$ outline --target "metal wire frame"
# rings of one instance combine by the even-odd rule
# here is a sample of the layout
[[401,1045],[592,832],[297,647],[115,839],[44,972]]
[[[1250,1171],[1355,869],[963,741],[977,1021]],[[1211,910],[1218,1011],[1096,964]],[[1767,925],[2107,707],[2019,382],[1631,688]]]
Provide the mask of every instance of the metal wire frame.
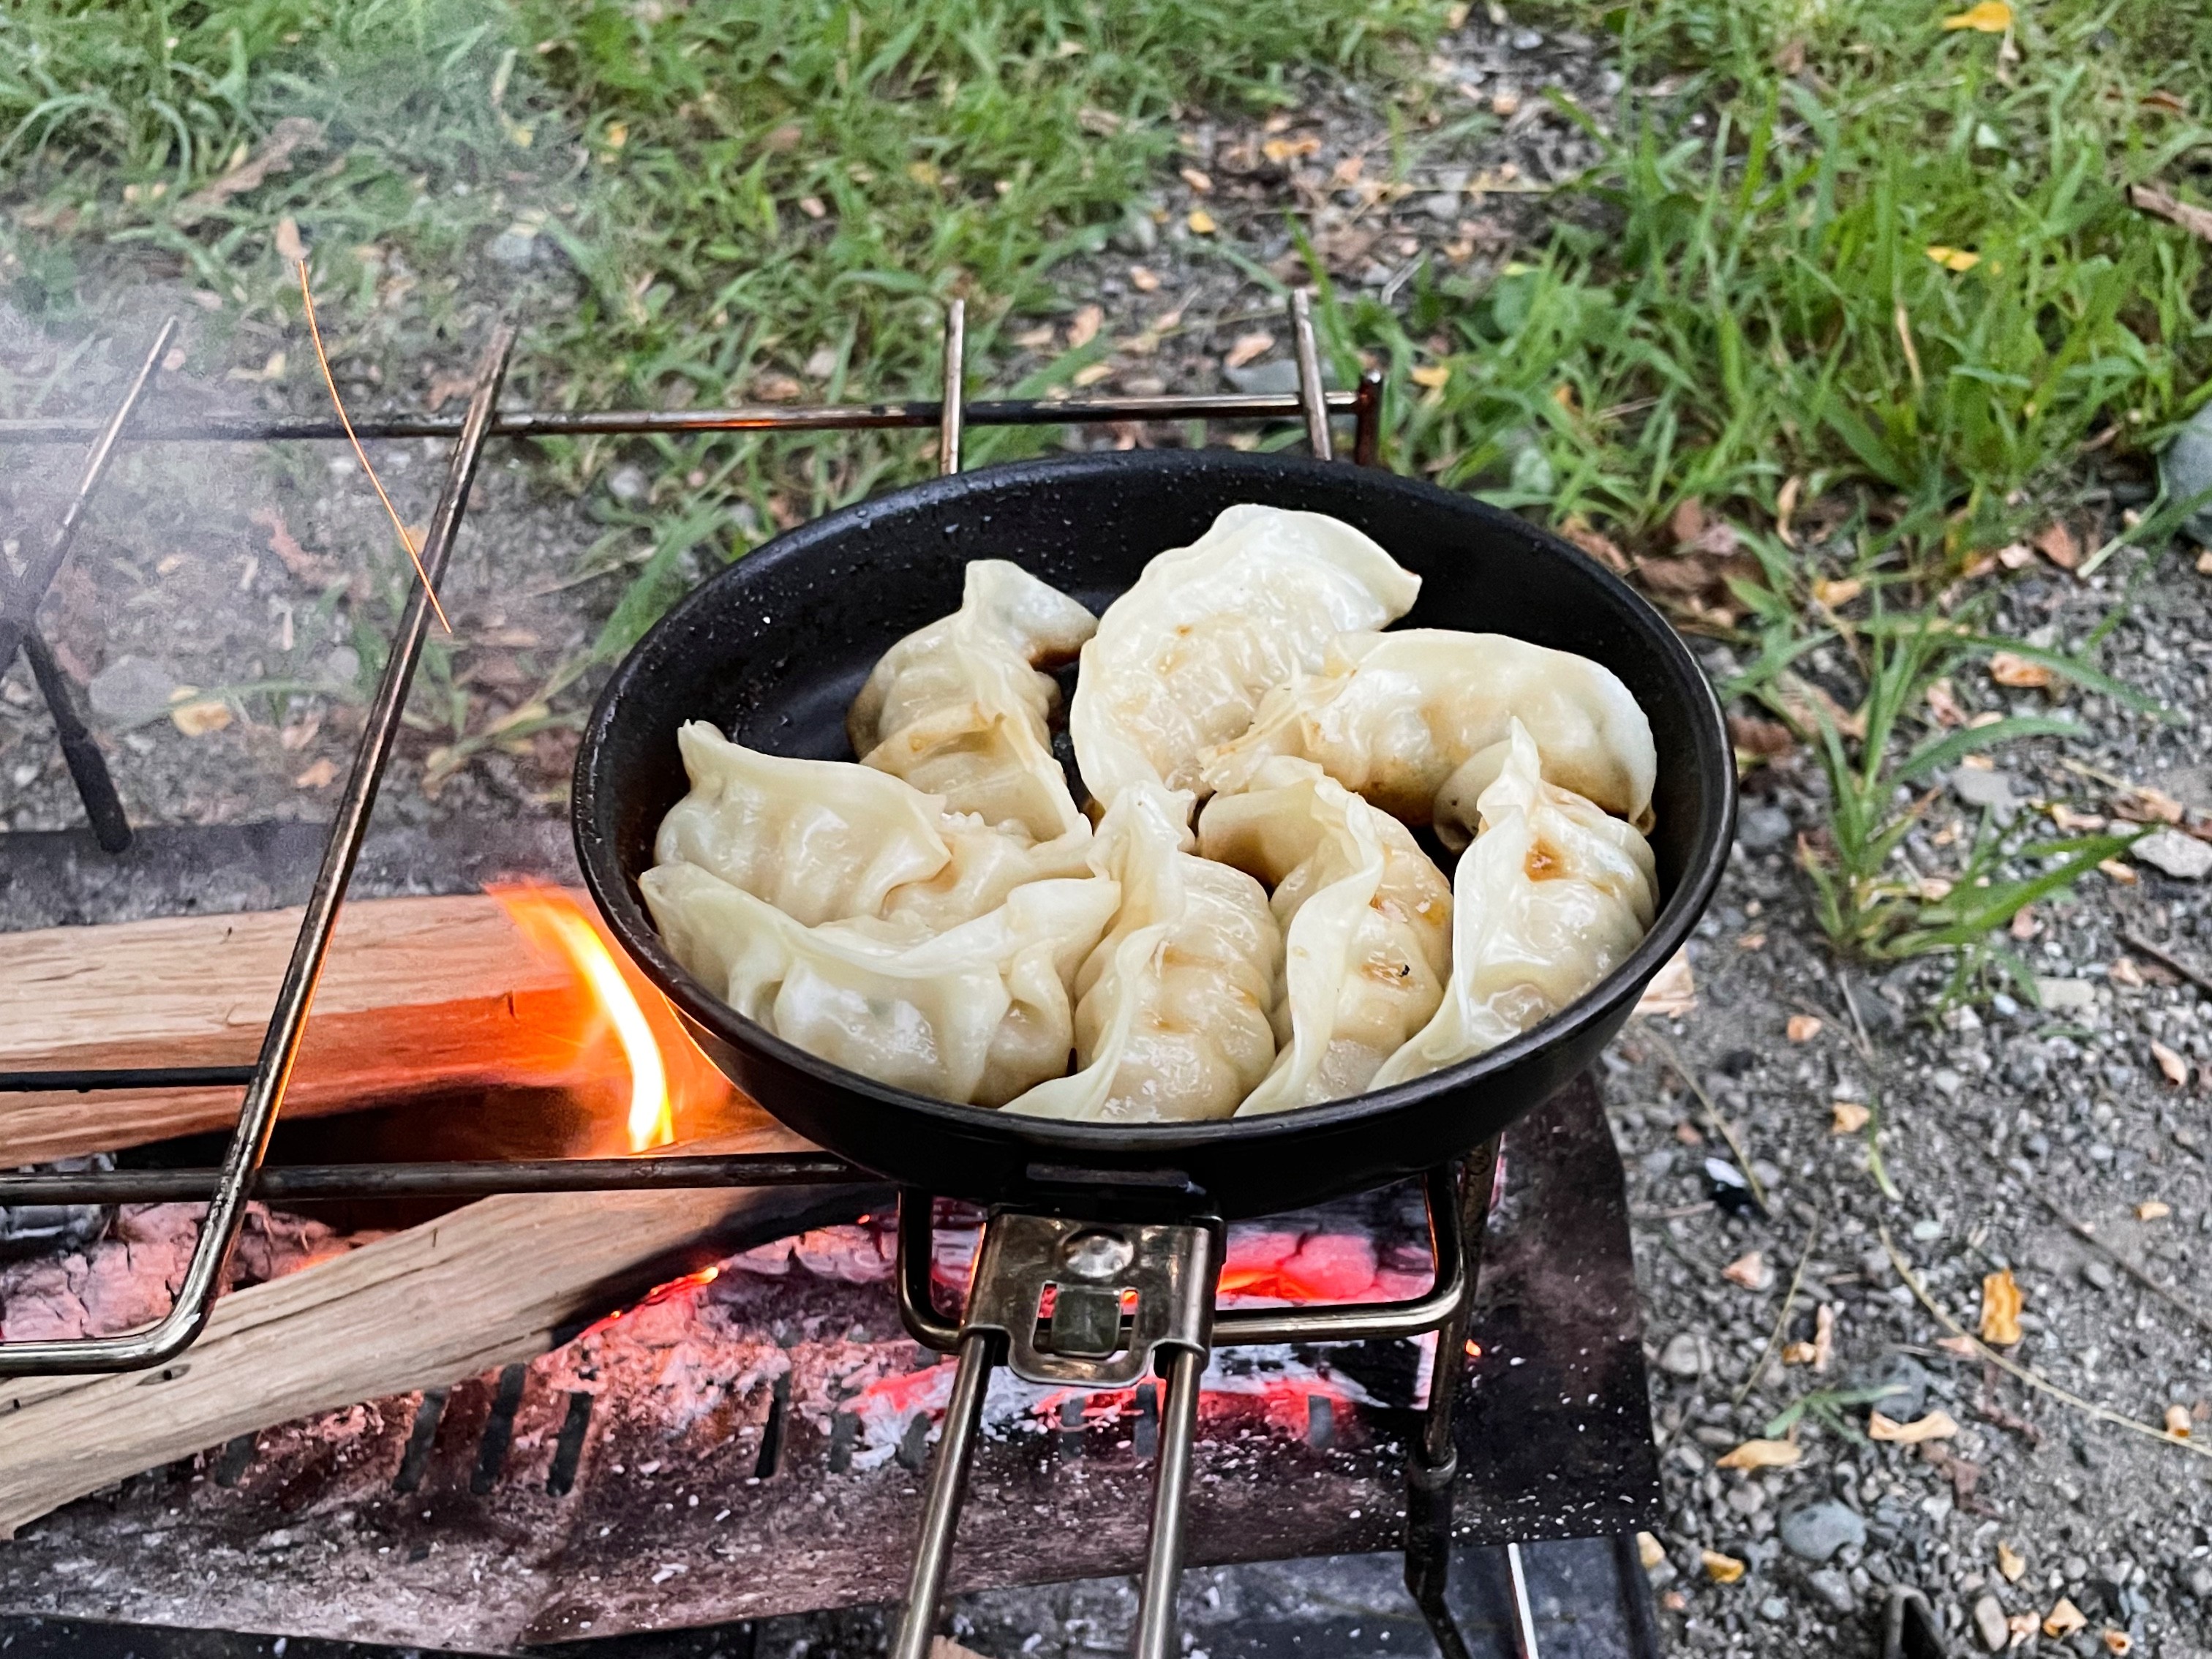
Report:
[[[428,592],[418,585],[411,595],[343,793],[273,1016],[253,1066],[27,1070],[0,1074],[0,1093],[242,1084],[246,1092],[223,1164],[215,1171],[88,1171],[0,1177],[0,1201],[21,1204],[104,1203],[208,1197],[210,1206],[173,1308],[157,1325],[125,1335],[65,1341],[0,1342],[0,1376],[143,1370],[173,1359],[204,1328],[247,1200],[254,1195],[329,1198],[647,1188],[868,1179],[834,1159],[652,1158],[445,1166],[345,1165],[263,1171],[261,1166],[337,916],[396,733],[428,623]],[[1310,311],[1294,298],[1290,319],[1302,386],[1295,396],[1237,394],[969,402],[964,394],[964,307],[954,301],[947,318],[943,396],[901,403],[675,411],[496,411],[514,331],[500,329],[461,416],[396,416],[356,423],[360,437],[444,436],[453,439],[446,480],[420,556],[434,585],[448,560],[483,447],[491,437],[937,428],[940,468],[957,470],[966,427],[1224,419],[1300,419],[1315,453],[1331,455],[1330,417],[1353,416],[1355,459],[1371,465],[1379,447],[1382,380],[1370,372],[1352,391],[1325,392]],[[117,410],[101,422],[70,418],[0,420],[0,441],[94,441],[80,485],[38,560],[0,610],[0,643],[11,653],[24,637],[121,440],[232,441],[344,436],[336,421],[236,416],[150,421],[139,410],[176,330],[173,318],[162,327]]]

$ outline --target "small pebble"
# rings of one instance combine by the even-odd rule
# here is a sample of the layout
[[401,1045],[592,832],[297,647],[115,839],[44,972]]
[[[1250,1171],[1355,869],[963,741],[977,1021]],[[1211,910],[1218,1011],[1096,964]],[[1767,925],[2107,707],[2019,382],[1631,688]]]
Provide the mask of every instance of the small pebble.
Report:
[[1824,1563],[1845,1547],[1864,1547],[1868,1534],[1867,1523],[1857,1513],[1839,1502],[1829,1501],[1798,1509],[1784,1516],[1779,1528],[1782,1544],[1795,1557],[1816,1565]]

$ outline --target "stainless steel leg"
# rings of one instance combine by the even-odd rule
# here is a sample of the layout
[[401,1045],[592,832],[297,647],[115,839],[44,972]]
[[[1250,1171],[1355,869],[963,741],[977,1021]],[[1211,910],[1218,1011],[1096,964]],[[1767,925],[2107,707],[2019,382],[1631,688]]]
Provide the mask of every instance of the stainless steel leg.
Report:
[[960,1510],[967,1484],[989,1377],[994,1366],[994,1338],[986,1333],[970,1333],[962,1341],[953,1387],[925,1500],[921,1532],[906,1608],[891,1652],[892,1659],[928,1659]]
[[1173,1659],[1177,1650],[1176,1596],[1184,1559],[1192,1462],[1206,1354],[1188,1348],[1176,1349],[1170,1362],[1161,1417],[1158,1468],[1156,1479],[1153,1514],[1140,1595],[1134,1659]]
[[1517,1543],[1509,1542],[1505,1547],[1506,1564],[1514,1607],[1514,1630],[1516,1650],[1519,1659],[1539,1659],[1537,1641],[1524,1567]]

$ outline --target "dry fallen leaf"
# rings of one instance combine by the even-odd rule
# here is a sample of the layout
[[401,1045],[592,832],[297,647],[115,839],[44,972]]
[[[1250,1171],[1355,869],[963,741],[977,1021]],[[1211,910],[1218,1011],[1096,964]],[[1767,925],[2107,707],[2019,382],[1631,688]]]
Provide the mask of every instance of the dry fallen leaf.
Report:
[[1260,357],[1276,344],[1276,336],[1264,331],[1256,331],[1238,336],[1224,358],[1224,366],[1231,368],[1241,368]]
[[1447,364],[1433,364],[1417,367],[1409,371],[1409,376],[1415,384],[1430,390],[1440,389],[1449,381],[1451,370]]
[[2033,561],[2033,551],[2026,544],[2015,542],[1999,549],[1994,556],[1998,564],[2005,569],[2015,571],[2025,568]]
[[1200,193],[1210,193],[1213,188],[1213,183],[1209,175],[1196,167],[1186,166],[1179,170],[1179,175],[1192,190]]
[[2150,1052],[2160,1070],[2170,1085],[2176,1087],[2186,1086],[2190,1073],[2189,1064],[2178,1052],[2154,1039],[2149,1045]]
[[1965,726],[1968,719],[1966,712],[1957,701],[1953,686],[1948,678],[1941,678],[1930,683],[1924,694],[1925,701],[1931,714],[1943,726],[1954,727]]
[[1129,267],[1129,281],[1139,292],[1148,293],[1158,291],[1162,283],[1158,274],[1146,266],[1137,264]]
[[2100,872],[2124,885],[2132,886],[2139,884],[2139,876],[2133,868],[2113,859],[2100,860],[2097,867]]
[[1086,388],[1109,379],[1115,372],[1113,364],[1107,362],[1096,362],[1085,366],[1071,376],[1071,382],[1076,388]]
[[1814,1368],[1819,1374],[1828,1370],[1833,1357],[1835,1313],[1833,1304],[1823,1303],[1816,1309]]
[[2172,1214],[2171,1206],[2163,1201],[2151,1199],[2136,1206],[2136,1212],[2138,1219],[2145,1222],[2166,1218]]
[[1960,1335],[1952,1335],[1938,1339],[1935,1346],[1939,1349],[1963,1358],[1975,1358],[1982,1352],[1981,1346],[1970,1337]]
[[2002,0],[1981,0],[1966,11],[1945,17],[1941,25],[1945,31],[1967,30],[2001,35],[2013,28],[2014,15],[2010,6]]
[[173,726],[185,736],[195,738],[227,728],[234,717],[228,703],[218,698],[198,699],[196,688],[180,687],[171,696],[173,705],[169,711]]
[[2108,821],[2101,815],[2080,812],[2062,803],[2052,803],[2048,810],[2054,826],[2065,834],[2092,833],[2104,830]]
[[1818,1355],[1815,1345],[1809,1341],[1798,1340],[1787,1343],[1782,1350],[1782,1359],[1785,1365],[1811,1364]]
[[2039,1624],[2037,1616],[2032,1613],[2009,1614],[2005,1621],[2010,1638],[2009,1646],[2017,1647],[2035,1637]]
[[2146,982],[2142,974],[2131,959],[2124,955],[2115,959],[2107,969],[2107,978],[2112,981],[2133,989],[2143,988]]
[[1808,1042],[1819,1035],[1823,1027],[1823,1021],[1817,1017],[1803,1014],[1790,1015],[1786,1023],[1787,1040],[1793,1043]]
[[1832,1133],[1839,1135],[1857,1133],[1865,1127],[1870,1118],[1870,1109],[1863,1103],[1841,1099],[1832,1102]]
[[1643,1016],[1681,1018],[1693,1012],[1698,1005],[1690,962],[1684,951],[1678,951],[1645,987],[1634,1012]]
[[2102,1643],[2108,1652],[2116,1656],[2126,1656],[2132,1652],[2133,1639],[2125,1631],[2114,1627],[2107,1627],[2101,1634]]
[[1655,1570],[1666,1558],[1664,1548],[1652,1534],[1647,1531],[1640,1531],[1635,1535],[1639,1561],[1647,1572]]
[[2177,1403],[2168,1405],[2164,1414],[2164,1425],[2168,1434],[2178,1439],[2190,1438],[2191,1429],[2191,1418],[2188,1407]]
[[1103,325],[1104,315],[1103,307],[1094,302],[1079,308],[1068,325],[1067,344],[1071,349],[1082,348],[1095,338]]
[[1793,1467],[1802,1459],[1802,1448],[1787,1440],[1753,1439],[1743,1443],[1716,1461],[1718,1468],[1741,1470]]
[[2166,792],[2148,785],[2130,785],[2118,792],[2112,799],[2113,811],[2123,819],[2146,823],[2156,823],[2176,826],[2181,825],[2187,813],[2184,803]]
[[2086,1616],[2068,1599],[2062,1596],[2042,1621],[2042,1632],[2047,1638],[2062,1638],[2084,1627],[2087,1623]]
[[1917,1444],[1933,1440],[1948,1439],[1958,1434],[1960,1425],[1940,1407],[1910,1423],[1899,1424],[1875,1409],[1870,1413],[1868,1431],[1869,1437],[1874,1441],[1905,1444]]
[[2008,1583],[2017,1583],[2026,1569],[2026,1559],[2004,1541],[2000,1540],[1996,1546],[1996,1557],[1997,1570]]
[[1762,1252],[1753,1249],[1737,1258],[1723,1269],[1723,1277],[1748,1290],[1763,1290],[1772,1285],[1774,1273],[1765,1261]]
[[1927,257],[1942,267],[1955,273],[1961,273],[1972,270],[1981,260],[1978,252],[1932,244],[1925,249]]
[[2009,1346],[2023,1340],[2019,1322],[2025,1295],[2008,1267],[1983,1277],[1979,1334],[1984,1341],[1997,1347]]
[[2075,570],[2081,561],[2081,550],[2078,540],[2070,528],[2062,521],[2054,521],[2038,535],[2034,542],[2034,548],[2053,564],[2069,572]]
[[319,790],[329,786],[337,776],[337,768],[332,761],[325,757],[316,760],[294,779],[294,787],[305,790]]
[[1212,235],[1218,228],[1217,222],[1208,212],[1202,209],[1194,208],[1186,216],[1186,225],[1194,234]]
[[2044,688],[2052,684],[2055,678],[2052,671],[2045,665],[2032,661],[2014,653],[2000,651],[1992,654],[1988,665],[1989,677],[1998,684],[2016,689]]
[[1864,582],[1857,578],[1834,580],[1822,578],[1815,580],[1812,586],[1813,597],[1820,605],[1832,609],[1845,605],[1860,595],[1864,590]]
[[1710,1549],[1701,1551],[1701,1560],[1704,1570],[1711,1580],[1719,1584],[1733,1584],[1743,1577],[1746,1571],[1744,1561]]
[[306,259],[307,251],[301,239],[296,221],[289,215],[279,219],[275,234],[275,246],[280,256],[290,264],[297,264]]

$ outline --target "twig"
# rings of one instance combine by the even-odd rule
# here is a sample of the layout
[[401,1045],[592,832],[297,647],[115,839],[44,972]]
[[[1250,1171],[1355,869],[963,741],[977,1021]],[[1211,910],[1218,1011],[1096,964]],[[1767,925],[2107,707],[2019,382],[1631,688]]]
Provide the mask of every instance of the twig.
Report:
[[1740,1407],[1759,1377],[1772,1355],[1779,1347],[1808,1261],[1820,1233],[1820,1218],[1816,1215],[1799,1257],[1768,1341],[1731,1399],[1731,1410]]
[[2161,947],[2131,932],[2122,930],[2120,936],[2123,942],[2177,974],[2209,994],[2212,994],[2212,975],[2193,967]]
[[2003,1356],[1964,1329],[1930,1296],[1891,1237],[1886,1224],[1878,1224],[1880,1237],[1896,1271],[1920,1303],[1949,1333],[1969,1346],[1976,1356],[2021,1381],[2093,1417],[2200,1457],[2212,1460],[2212,1444],[2174,1437],[2161,1427],[2154,1426],[2096,1405],[2051,1382],[2039,1373]]
[[2172,222],[2209,242],[2212,242],[2212,210],[2181,201],[2155,186],[2139,184],[2127,186],[2126,198],[2136,210]]
[[1884,1118],[1883,1105],[1884,1093],[1879,1080],[1881,1070],[1876,1060],[1871,1039],[1857,1006],[1849,977],[1839,977],[1838,983],[1856,1035],[1858,1050],[1870,1078],[1868,1121],[1863,1132],[1869,1155],[1869,1170],[1881,1194],[1893,1202],[1902,1200],[1902,1195],[1888,1175],[1878,1141]]
[[341,400],[322,341],[311,292],[307,262],[303,259],[296,262],[305,313],[313,349],[337,416],[365,473],[388,514],[440,623],[449,635],[453,631],[422,561],[416,536],[404,525],[376,474],[355,431]]
[[1656,1029],[1647,1029],[1645,1035],[1658,1047],[1662,1055],[1698,1099],[1711,1123],[1735,1158],[1738,1169],[1744,1176],[1750,1194],[1762,1212],[1772,1213],[1766,1193],[1743,1152],[1729,1123],[1718,1109],[1701,1084],[1690,1073],[1670,1042]]
[[2138,1282],[2203,1330],[2212,1334],[2212,1316],[2205,1315],[2150,1275],[2144,1268],[2095,1234],[2094,1230],[2064,1212],[2050,1196],[2039,1192],[2036,1195],[2043,1206],[2075,1237],[2107,1257]]

